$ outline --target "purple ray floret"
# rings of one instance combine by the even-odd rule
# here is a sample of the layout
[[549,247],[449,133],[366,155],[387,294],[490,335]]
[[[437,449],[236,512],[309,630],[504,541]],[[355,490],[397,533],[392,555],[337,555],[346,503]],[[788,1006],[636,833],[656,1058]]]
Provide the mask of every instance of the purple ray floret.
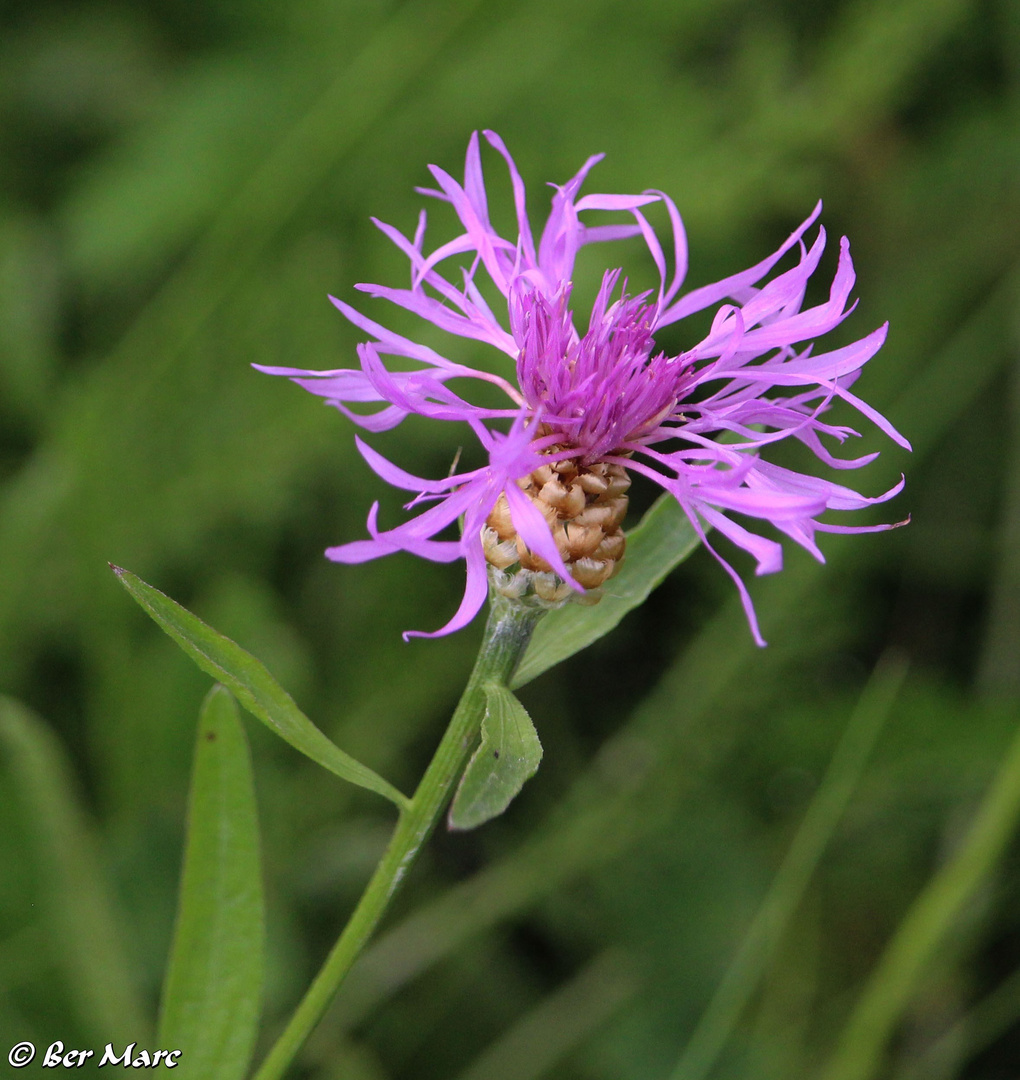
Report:
[[[705,538],[707,525],[755,557],[759,575],[782,567],[782,545],[732,520],[733,513],[771,525],[822,561],[815,533],[872,531],[893,527],[840,525],[818,520],[825,510],[854,511],[895,496],[903,482],[870,499],[843,485],[768,463],[758,453],[773,442],[793,437],[830,468],[857,469],[877,456],[837,459],[823,444],[821,435],[840,443],[857,432],[821,419],[835,399],[845,400],[902,447],[910,446],[888,421],[850,391],[864,364],[882,347],[886,326],[832,352],[816,351],[814,343],[848,316],[855,275],[845,237],[827,300],[804,309],[805,289],[821,258],[826,234],[820,225],[810,247],[803,238],[822,211],[820,203],[774,254],[741,273],[681,295],[687,264],[686,235],[674,201],[658,190],[635,195],[579,194],[587,175],[602,155],[590,157],[572,180],[554,188],[551,212],[536,244],[527,212],[524,183],[500,136],[486,130],[484,137],[510,171],[518,235],[503,238],[490,222],[477,132],[469,140],[463,183],[432,165],[437,188],[421,192],[451,205],[464,232],[429,253],[425,249],[425,212],[411,238],[384,223],[375,222],[410,260],[410,288],[363,284],[357,289],[406,309],[452,335],[494,347],[492,371],[469,367],[395,333],[334,298],[334,305],[371,339],[358,347],[360,368],[322,371],[261,367],[321,396],[369,433],[393,428],[411,414],[469,424],[489,457],[486,466],[434,481],[410,475],[357,439],[366,462],[386,483],[415,493],[410,520],[390,530],[379,529],[375,505],[368,518],[369,538],[327,549],[329,559],[354,564],[402,550],[435,561],[466,560],[467,584],[459,611],[434,636],[451,633],[469,623],[486,600],[488,562],[482,539],[491,515],[508,511],[519,547],[575,592],[585,592],[543,505],[523,490],[541,467],[570,461],[573,471],[621,466],[656,482],[678,501],[702,540],[736,583],[756,642],[764,645],[747,589],[738,574]],[[581,247],[637,237],[646,244],[659,278],[657,289],[630,296],[620,267],[606,269],[585,327],[571,309],[573,265]],[[676,356],[656,348],[656,332],[688,316],[716,306],[709,334]],[[504,408],[480,407],[449,387],[449,380],[482,380],[505,392]],[[669,256],[643,210],[656,203],[665,209],[671,240]],[[435,539],[461,518],[460,539]],[[789,252],[795,264],[761,283]],[[505,298],[497,314],[480,286]],[[383,360],[398,356],[402,370],[390,371]],[[604,213],[616,214],[615,222],[588,221]],[[456,259],[455,275],[440,271]]]

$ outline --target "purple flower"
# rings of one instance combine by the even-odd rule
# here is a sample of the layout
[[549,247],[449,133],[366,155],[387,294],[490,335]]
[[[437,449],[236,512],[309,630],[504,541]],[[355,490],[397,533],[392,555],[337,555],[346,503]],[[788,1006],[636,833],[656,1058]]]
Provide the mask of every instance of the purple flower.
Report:
[[[702,540],[737,584],[755,641],[763,644],[748,591],[737,573],[706,539],[706,524],[754,556],[758,575],[781,569],[782,545],[731,520],[730,513],[769,523],[821,560],[816,532],[864,532],[893,526],[843,526],[817,520],[825,510],[855,510],[893,497],[904,482],[871,499],[841,485],[768,463],[758,450],[781,439],[796,438],[825,464],[840,469],[859,468],[878,455],[839,460],[822,444],[822,434],[840,442],[857,431],[821,420],[834,398],[844,399],[903,447],[910,446],[885,419],[849,389],[886,337],[885,325],[850,346],[814,353],[813,342],[843,321],[855,276],[845,237],[827,301],[802,309],[805,289],[825,246],[824,228],[809,246],[802,238],[820,213],[821,203],[774,254],[744,272],[680,295],[688,261],[683,223],[673,201],[663,193],[580,195],[581,184],[602,155],[592,156],[566,185],[554,187],[551,212],[536,245],[525,206],[525,186],[502,140],[489,130],[484,137],[506,162],[512,186],[518,234],[510,240],[490,224],[477,132],[469,141],[463,184],[433,165],[438,190],[419,190],[453,206],[464,232],[426,254],[424,210],[411,239],[385,223],[374,222],[410,260],[410,288],[360,284],[358,289],[407,309],[450,334],[482,342],[498,351],[491,373],[462,365],[381,326],[338,299],[334,305],[372,340],[358,346],[360,370],[313,371],[267,366],[259,370],[290,377],[372,433],[395,427],[409,414],[469,424],[489,456],[486,466],[433,481],[410,475],[356,439],[364,459],[386,482],[416,493],[407,510],[428,506],[401,526],[381,531],[375,504],[367,518],[370,538],[328,549],[329,559],[353,564],[403,550],[437,562],[465,558],[468,582],[458,612],[435,636],[461,629],[476,615],[487,597],[487,563],[498,587],[556,605],[568,595],[592,593],[618,566],[625,542],[621,530],[630,470],[653,480],[677,500]],[[631,296],[619,268],[606,269],[585,329],[570,308],[575,257],[584,245],[641,237],[658,272],[658,289]],[[662,328],[718,304],[708,335],[676,356],[655,349],[655,334]],[[476,405],[449,386],[450,380],[483,380],[501,389],[508,400],[502,409]],[[642,208],[661,202],[670,221],[670,260]],[[482,269],[506,301],[507,312],[497,317],[477,284]],[[446,279],[438,268],[459,255],[458,282]],[[796,264],[759,285],[791,250]],[[460,539],[435,539],[460,518],[464,519]],[[413,362],[412,370],[389,371],[384,356]],[[615,212],[617,222],[589,224],[580,217]],[[383,407],[365,416],[349,406],[379,402]]]

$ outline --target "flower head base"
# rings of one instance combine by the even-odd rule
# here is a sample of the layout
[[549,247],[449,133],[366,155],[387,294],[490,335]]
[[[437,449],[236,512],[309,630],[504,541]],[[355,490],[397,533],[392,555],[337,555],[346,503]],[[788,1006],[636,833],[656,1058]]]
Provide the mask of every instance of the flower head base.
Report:
[[482,533],[482,545],[494,587],[507,596],[545,606],[558,606],[573,596],[589,604],[600,599],[600,587],[616,572],[623,557],[626,543],[622,527],[628,503],[626,492],[632,483],[622,466],[598,461],[588,465],[575,458],[565,458],[550,464],[544,464],[516,482],[547,523],[558,553],[571,577],[586,591],[576,594],[547,560],[529,548],[525,540],[517,533],[507,497],[502,494],[488,517]]
[[[844,237],[828,299],[804,310],[805,289],[826,244],[822,227],[809,248],[802,238],[820,214],[821,204],[773,255],[747,270],[680,296],[687,265],[686,237],[676,205],[663,193],[579,195],[595,157],[553,195],[551,212],[536,246],[526,208],[524,184],[501,138],[483,133],[509,169],[517,220],[516,238],[502,237],[490,223],[477,132],[469,142],[463,184],[432,166],[439,188],[422,193],[450,203],[465,231],[426,255],[424,211],[413,237],[375,222],[411,261],[410,288],[359,284],[361,290],[405,308],[453,335],[485,343],[502,355],[489,370],[471,368],[401,336],[334,298],[338,310],[373,339],[359,346],[360,370],[313,371],[287,368],[260,368],[293,379],[372,433],[394,427],[410,414],[469,423],[489,458],[485,467],[435,480],[411,476],[356,439],[368,464],[388,483],[416,493],[407,509],[433,504],[404,524],[382,532],[374,505],[367,521],[371,538],[327,550],[335,561],[355,563],[403,550],[438,562],[465,558],[468,584],[457,614],[435,635],[449,633],[469,623],[485,601],[489,566],[496,587],[529,603],[558,604],[572,594],[590,601],[623,559],[628,470],[648,477],[677,499],[705,544],[736,583],[756,642],[763,644],[749,595],[738,574],[706,539],[706,524],[755,557],[759,575],[782,568],[782,545],[731,520],[732,513],[767,522],[822,561],[815,533],[872,531],[893,526],[843,526],[818,519],[827,510],[856,510],[893,497],[903,484],[870,499],[844,486],[765,462],[758,453],[773,442],[793,437],[830,468],[853,469],[875,458],[836,459],[820,437],[840,443],[858,432],[821,419],[835,398],[847,402],[903,447],[910,446],[881,415],[849,391],[864,365],[883,345],[885,326],[843,348],[816,353],[813,342],[845,319],[855,274]],[[619,268],[606,269],[583,334],[570,309],[574,260],[582,245],[641,237],[659,274],[659,288],[631,297]],[[655,348],[656,331],[718,304],[709,334],[674,357]],[[482,407],[454,392],[447,383],[453,378],[483,380],[505,391],[505,408]],[[655,202],[664,206],[673,236],[670,260],[643,210]],[[496,316],[474,280],[483,269],[507,304],[505,321]],[[468,256],[456,285],[436,268],[456,256]],[[624,222],[589,224],[580,216],[605,212],[627,215]],[[798,254],[794,266],[760,284],[788,251]],[[389,372],[384,355],[415,362],[412,371]],[[460,517],[464,521],[460,539],[435,539]],[[383,408],[366,415],[349,406],[377,402]]]

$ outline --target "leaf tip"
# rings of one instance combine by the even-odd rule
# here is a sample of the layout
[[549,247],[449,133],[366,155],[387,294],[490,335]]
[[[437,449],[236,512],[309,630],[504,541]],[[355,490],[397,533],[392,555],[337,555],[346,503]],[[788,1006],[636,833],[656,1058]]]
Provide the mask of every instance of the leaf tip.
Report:
[[478,820],[477,815],[473,816],[464,811],[463,807],[458,805],[456,798],[448,810],[446,818],[447,831],[451,833],[463,833],[473,830],[485,822],[485,818]]

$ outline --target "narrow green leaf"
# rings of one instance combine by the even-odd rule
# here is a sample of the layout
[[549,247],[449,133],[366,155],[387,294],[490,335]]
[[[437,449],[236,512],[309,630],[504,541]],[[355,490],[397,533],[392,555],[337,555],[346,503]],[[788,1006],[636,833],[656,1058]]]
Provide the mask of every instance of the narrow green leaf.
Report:
[[171,599],[126,570],[111,565],[122,584],[148,614],[195,662],[201,669],[225,685],[245,708],[303,754],[341,778],[386,797],[403,810],[410,800],[378,774],[338,748],[306,717],[261,662]]
[[148,1041],[149,1021],[143,1008],[121,933],[125,921],[117,911],[103,872],[96,837],[76,793],[77,785],[61,744],[43,720],[12,699],[0,698],[0,750],[9,769],[10,781],[27,813],[40,880],[39,911],[46,938],[54,944],[53,953],[66,980],[75,1009],[86,1030],[105,1040],[137,1040],[142,1046]]
[[188,827],[176,928],[162,998],[158,1040],[160,1047],[181,1050],[182,1079],[243,1080],[255,1043],[263,979],[264,921],[258,820],[249,750],[235,702],[224,686],[216,685],[207,695],[200,714],[188,812]]
[[528,713],[508,688],[498,683],[489,683],[485,685],[486,710],[481,727],[481,743],[468,763],[449,813],[449,828],[463,830],[472,829],[503,813],[525,783],[537,770],[542,757],[542,746]]
[[590,608],[571,603],[546,615],[536,628],[529,648],[513,680],[513,688],[519,688],[543,672],[581,650],[611,631],[629,611],[641,604],[664,577],[696,549],[699,539],[688,518],[675,499],[665,493],[651,507],[636,527],[627,534],[626,556],[619,572],[605,587],[602,599]]

